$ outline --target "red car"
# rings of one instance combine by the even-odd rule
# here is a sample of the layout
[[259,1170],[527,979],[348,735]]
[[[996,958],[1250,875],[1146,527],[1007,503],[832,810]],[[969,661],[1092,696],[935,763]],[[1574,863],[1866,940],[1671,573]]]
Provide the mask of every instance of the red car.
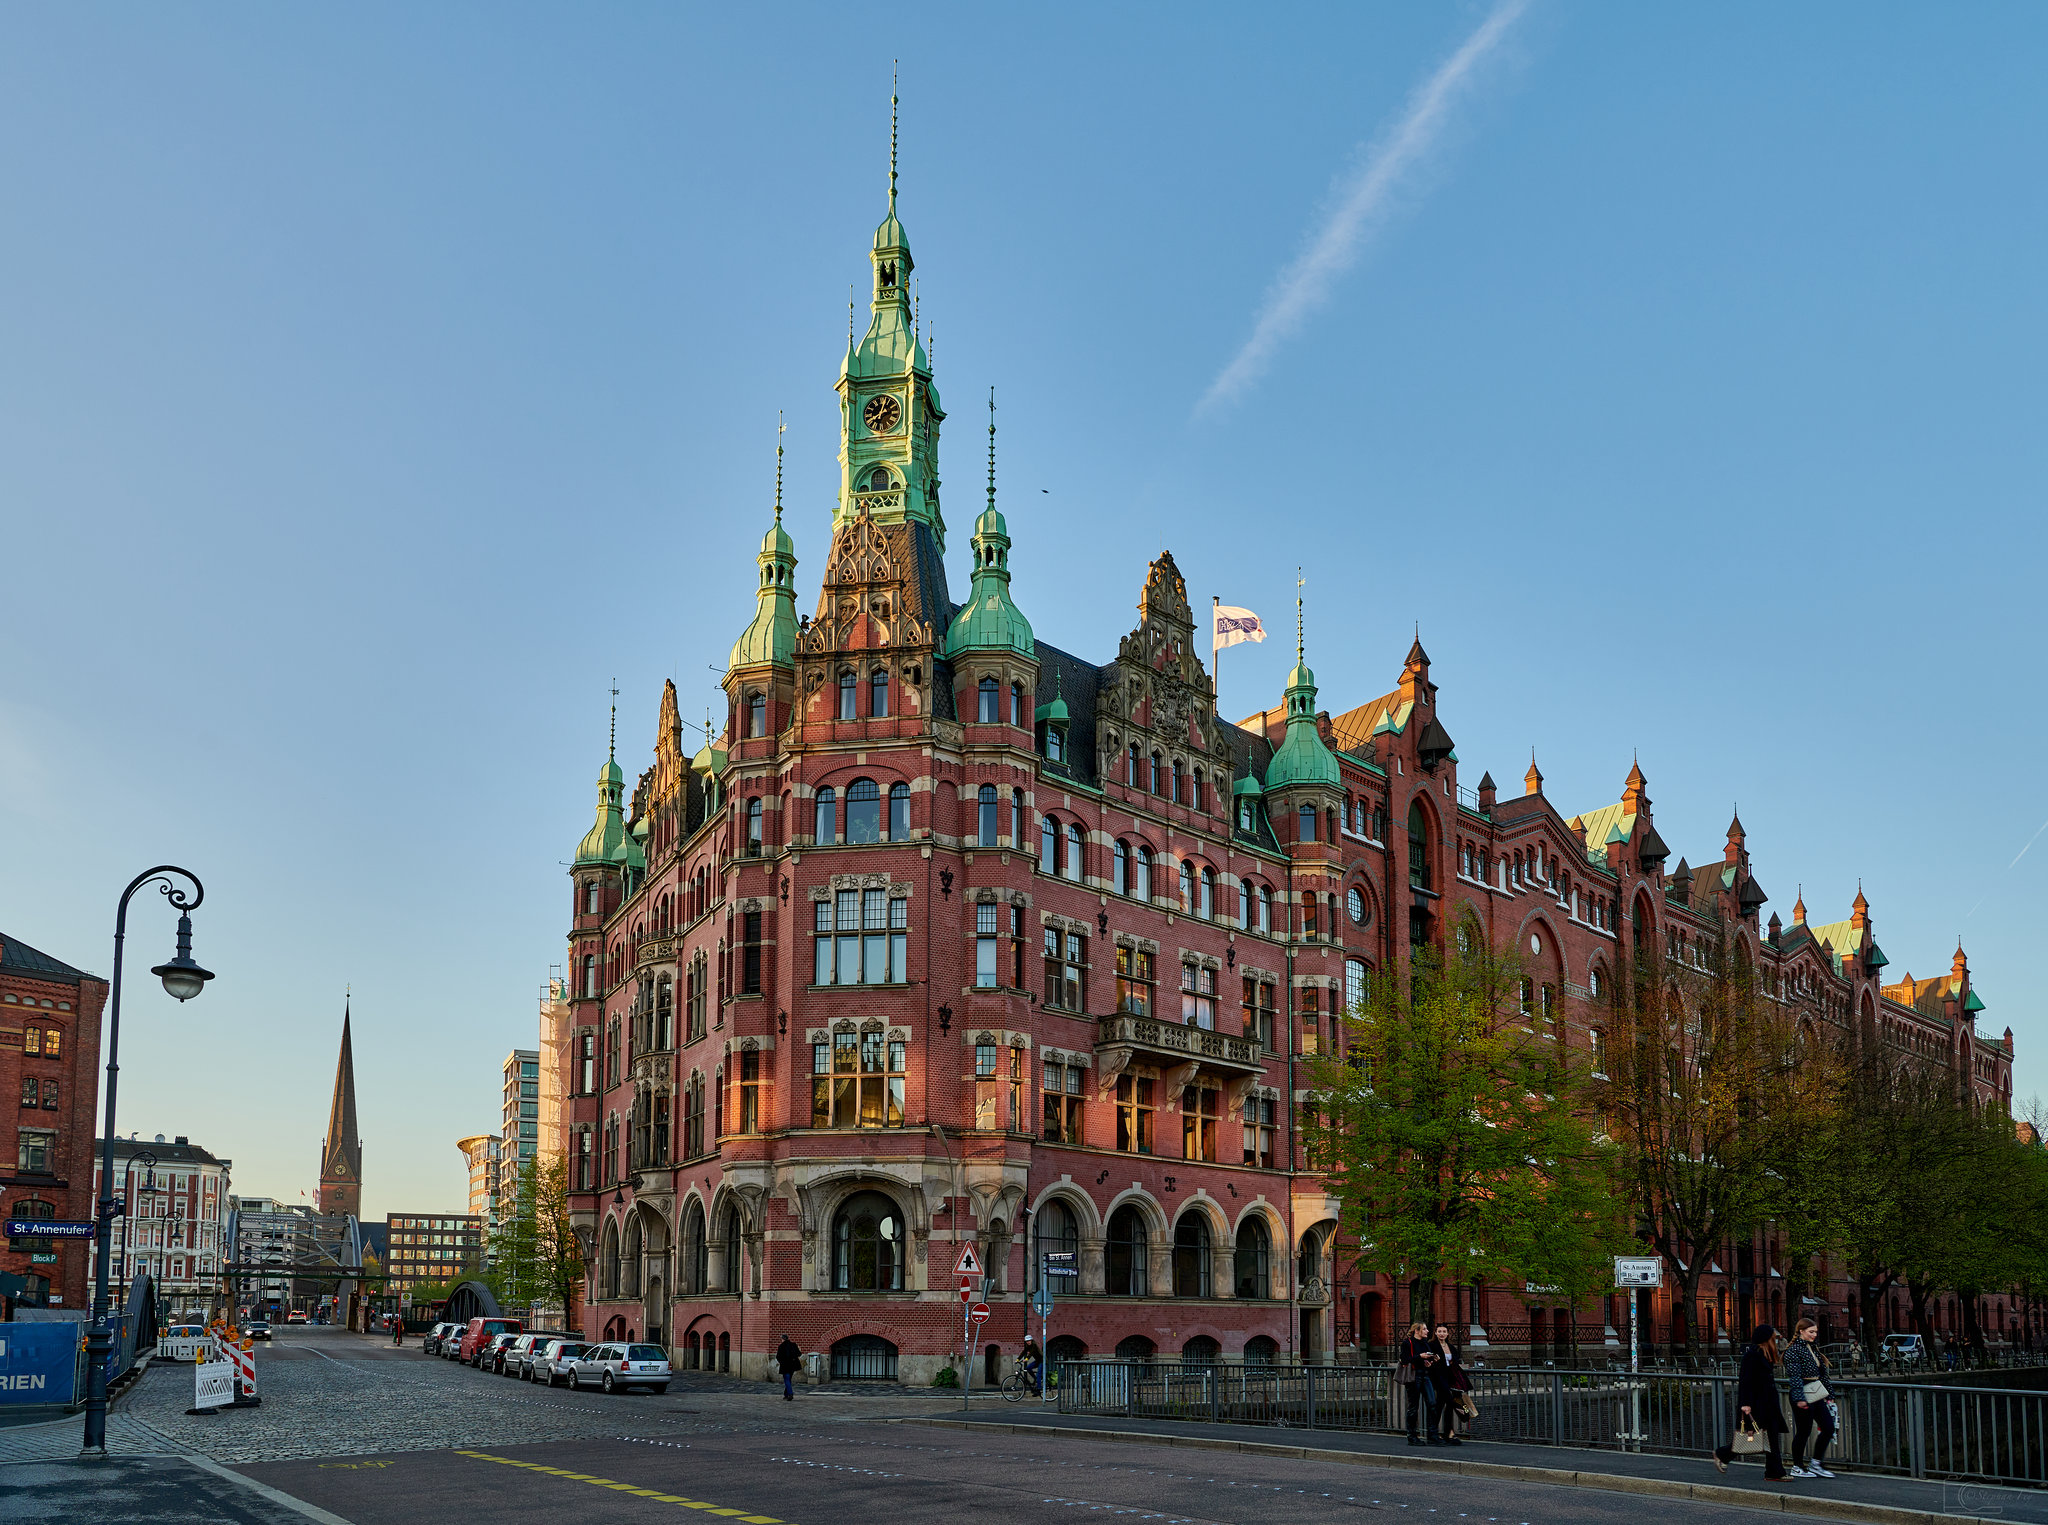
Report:
[[501,1334],[516,1334],[524,1332],[523,1322],[516,1319],[476,1317],[470,1320],[462,1336],[457,1359],[467,1363],[473,1362],[480,1345]]

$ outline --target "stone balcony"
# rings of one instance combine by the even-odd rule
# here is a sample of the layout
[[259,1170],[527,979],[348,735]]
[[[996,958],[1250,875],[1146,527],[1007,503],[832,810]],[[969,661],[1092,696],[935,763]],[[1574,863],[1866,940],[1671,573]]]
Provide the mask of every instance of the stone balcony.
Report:
[[1170,1071],[1209,1072],[1227,1080],[1248,1080],[1263,1074],[1265,1062],[1257,1041],[1151,1017],[1122,1013],[1100,1018],[1095,1048],[1104,1061],[1103,1071],[1113,1076],[1135,1061],[1158,1063]]

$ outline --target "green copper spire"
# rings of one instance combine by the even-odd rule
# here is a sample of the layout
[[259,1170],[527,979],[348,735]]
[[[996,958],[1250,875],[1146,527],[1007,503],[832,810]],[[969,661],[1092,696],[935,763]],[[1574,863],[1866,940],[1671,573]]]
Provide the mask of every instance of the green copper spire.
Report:
[[1297,593],[1297,661],[1289,676],[1285,692],[1286,732],[1282,743],[1268,766],[1263,787],[1268,791],[1302,785],[1341,787],[1341,773],[1335,757],[1323,743],[1316,725],[1317,689],[1314,674],[1305,664],[1302,599]]
[[616,687],[611,713],[611,739],[608,745],[608,757],[598,776],[598,801],[595,822],[580,842],[574,862],[575,867],[600,866],[624,866],[626,859],[627,835],[624,824],[622,804],[623,775],[616,761]]
[[1035,661],[1035,640],[1029,623],[1010,598],[1007,554],[1011,544],[1005,521],[995,506],[995,404],[993,387],[990,394],[988,504],[977,520],[972,542],[975,562],[971,594],[948,630],[945,646],[947,657],[974,650],[1007,650]]
[[835,524],[866,516],[883,523],[909,521],[929,525],[942,553],[945,527],[939,505],[937,459],[938,427],[945,415],[932,379],[930,358],[919,338],[912,279],[915,265],[897,209],[897,99],[892,82],[889,205],[871,243],[872,286],[870,326],[862,337],[850,339],[837,386],[842,402],[842,482]]
[[763,539],[757,558],[760,570],[756,615],[730,651],[728,669],[767,664],[786,667],[792,666],[798,626],[794,598],[794,573],[797,563],[793,543],[782,525],[783,434],[785,427],[779,416],[776,458],[776,486],[773,524]]

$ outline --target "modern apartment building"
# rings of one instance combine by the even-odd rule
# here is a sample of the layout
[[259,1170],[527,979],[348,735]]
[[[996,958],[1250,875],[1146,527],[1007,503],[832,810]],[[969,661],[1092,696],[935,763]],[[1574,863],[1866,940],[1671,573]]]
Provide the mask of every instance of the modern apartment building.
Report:
[[503,1066],[501,1153],[502,1168],[513,1178],[503,1184],[503,1197],[508,1201],[516,1194],[516,1175],[524,1162],[534,1159],[537,1153],[540,1131],[540,1106],[539,1051],[514,1049],[507,1057]]
[[402,1213],[389,1215],[385,1221],[388,1244],[386,1292],[404,1302],[419,1285],[454,1280],[478,1267],[483,1253],[485,1218],[474,1212],[467,1214]]

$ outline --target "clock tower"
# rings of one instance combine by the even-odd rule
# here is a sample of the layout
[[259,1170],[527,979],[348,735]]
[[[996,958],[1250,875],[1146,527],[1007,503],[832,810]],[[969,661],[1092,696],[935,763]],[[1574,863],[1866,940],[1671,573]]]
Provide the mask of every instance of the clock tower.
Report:
[[945,416],[932,376],[929,359],[916,333],[910,294],[913,259],[896,207],[896,140],[893,95],[889,208],[872,241],[871,321],[865,335],[856,341],[852,328],[837,388],[841,402],[841,481],[834,527],[868,516],[878,523],[921,523],[929,528],[940,554],[944,552],[944,524],[940,508],[937,457],[939,427]]

